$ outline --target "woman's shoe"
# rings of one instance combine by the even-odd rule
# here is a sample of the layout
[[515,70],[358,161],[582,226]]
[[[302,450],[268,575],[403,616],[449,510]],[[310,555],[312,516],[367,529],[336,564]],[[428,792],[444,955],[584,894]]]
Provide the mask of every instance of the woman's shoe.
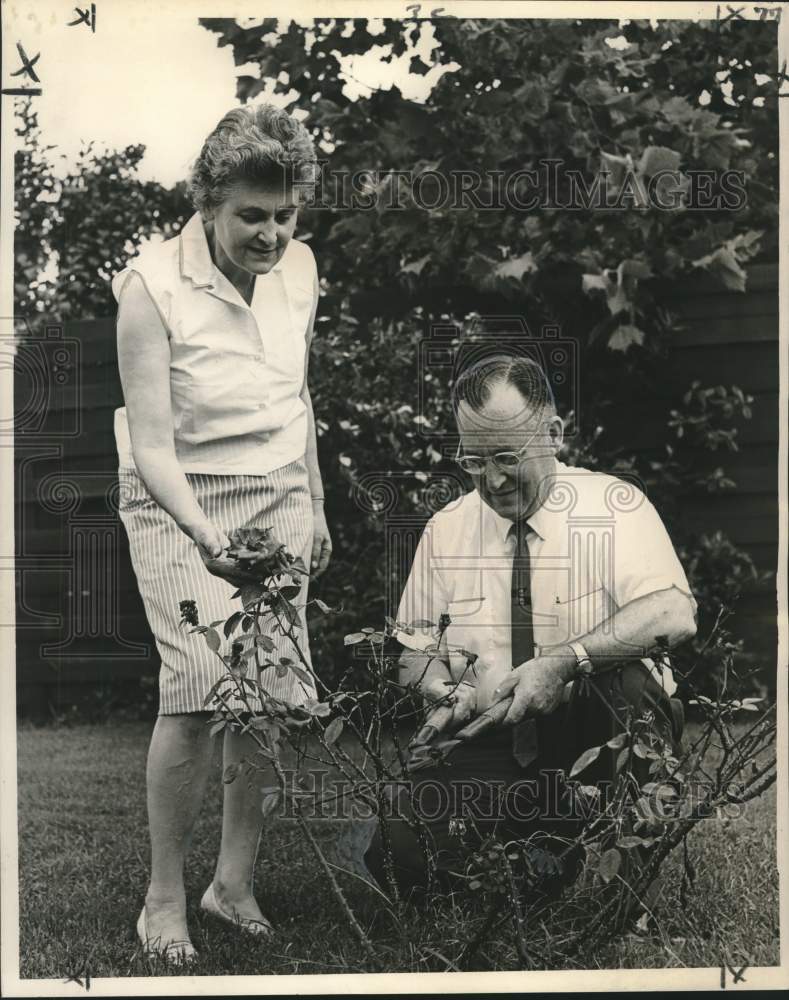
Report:
[[203,910],[223,921],[241,929],[250,934],[261,937],[270,936],[273,932],[273,928],[269,921],[264,918],[260,920],[242,917],[237,914],[226,911],[218,902],[212,882],[204,893],[200,905]]
[[144,956],[149,957],[160,957],[170,964],[178,965],[190,963],[196,959],[197,953],[190,940],[169,942],[164,948],[158,947],[149,940],[147,930],[146,910],[144,905],[137,922],[137,933],[143,948]]

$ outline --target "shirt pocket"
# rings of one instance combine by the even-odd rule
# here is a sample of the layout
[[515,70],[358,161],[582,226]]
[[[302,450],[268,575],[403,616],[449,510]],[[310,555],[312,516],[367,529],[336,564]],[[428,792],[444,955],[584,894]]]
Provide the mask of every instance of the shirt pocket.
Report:
[[171,389],[174,419],[174,430],[177,437],[190,445],[231,437],[263,432],[269,429],[266,424],[266,395],[261,381],[250,382],[206,381],[179,375],[171,378]]
[[448,601],[447,612],[450,618],[450,624],[446,631],[446,640],[449,651],[463,649],[475,654],[483,660],[489,659],[491,649],[495,646],[497,630],[490,624],[486,598],[481,595],[474,594],[462,599]]
[[571,591],[567,588],[560,587],[550,611],[557,616],[557,623],[551,630],[550,642],[543,640],[543,644],[552,644],[569,641],[582,637],[595,628],[612,613],[614,609],[607,591],[603,586],[597,587],[591,586],[580,593]]

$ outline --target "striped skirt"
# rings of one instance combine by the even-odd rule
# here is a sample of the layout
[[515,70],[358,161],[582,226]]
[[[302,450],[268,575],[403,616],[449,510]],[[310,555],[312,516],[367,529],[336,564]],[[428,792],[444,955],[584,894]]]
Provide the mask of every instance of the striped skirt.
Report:
[[[230,600],[236,588],[206,570],[197,547],[150,495],[136,469],[118,469],[120,490],[119,515],[128,535],[131,559],[150,627],[155,639],[161,663],[159,715],[168,715],[206,711],[205,697],[226,670],[222,661],[209,649],[203,637],[180,624],[180,600],[195,600],[201,625],[225,618],[242,607],[240,600]],[[263,476],[185,473],[198,504],[212,523],[227,532],[241,526],[269,527],[294,555],[300,555],[309,567],[314,527],[307,471],[302,459]],[[305,692],[305,685],[291,672],[280,678],[273,668],[266,668],[259,679],[271,695],[299,704],[315,692]],[[267,656],[276,663],[281,656],[299,661],[290,638],[274,632],[274,622],[262,626],[277,648]],[[302,651],[309,662],[309,644],[303,607],[307,599],[308,580],[304,577],[301,594],[291,601],[299,610],[302,626],[296,631]],[[224,639],[222,628],[222,653],[228,653],[230,643]],[[242,703],[228,699],[228,704],[240,710]],[[251,708],[260,707],[248,691]]]

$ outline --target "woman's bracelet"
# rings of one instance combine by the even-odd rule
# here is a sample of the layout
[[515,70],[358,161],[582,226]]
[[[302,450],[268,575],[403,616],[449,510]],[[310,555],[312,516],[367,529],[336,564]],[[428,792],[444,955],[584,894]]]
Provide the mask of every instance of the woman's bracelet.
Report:
[[312,496],[311,499],[313,503],[318,502],[324,502],[325,498],[324,496]]

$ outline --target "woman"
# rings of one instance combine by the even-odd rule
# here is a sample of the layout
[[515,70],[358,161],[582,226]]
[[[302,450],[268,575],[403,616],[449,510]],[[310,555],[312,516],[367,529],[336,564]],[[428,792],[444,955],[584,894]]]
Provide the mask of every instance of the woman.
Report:
[[[222,578],[220,554],[230,545],[226,532],[242,524],[268,527],[318,575],[328,564],[331,544],[324,513],[313,415],[307,380],[307,362],[318,296],[317,271],[311,249],[293,237],[300,203],[315,185],[315,150],[306,128],[279,108],[262,104],[229,111],[206,140],[191,174],[190,194],[197,210],[177,237],[149,247],[112,280],[118,304],[118,357],[125,404],[114,416],[121,488],[120,515],[128,533],[132,562],[161,660],[159,712],[148,755],[147,788],[152,857],[151,879],[137,929],[145,949],[179,962],[195,956],[187,927],[183,873],[185,853],[205,789],[212,749],[204,699],[224,668],[200,638],[179,626],[179,600],[195,599],[202,622],[226,618],[234,607],[232,577]],[[272,930],[253,896],[253,871],[261,825],[260,773],[243,774],[225,786],[221,843],[215,874],[200,904],[204,909],[250,933],[267,934]],[[238,763],[255,750],[245,736],[225,730],[224,764]],[[271,693],[299,704],[307,697],[302,684],[276,677],[266,681]],[[283,655],[293,655],[287,638],[272,635]],[[306,600],[306,581],[298,605]]]

